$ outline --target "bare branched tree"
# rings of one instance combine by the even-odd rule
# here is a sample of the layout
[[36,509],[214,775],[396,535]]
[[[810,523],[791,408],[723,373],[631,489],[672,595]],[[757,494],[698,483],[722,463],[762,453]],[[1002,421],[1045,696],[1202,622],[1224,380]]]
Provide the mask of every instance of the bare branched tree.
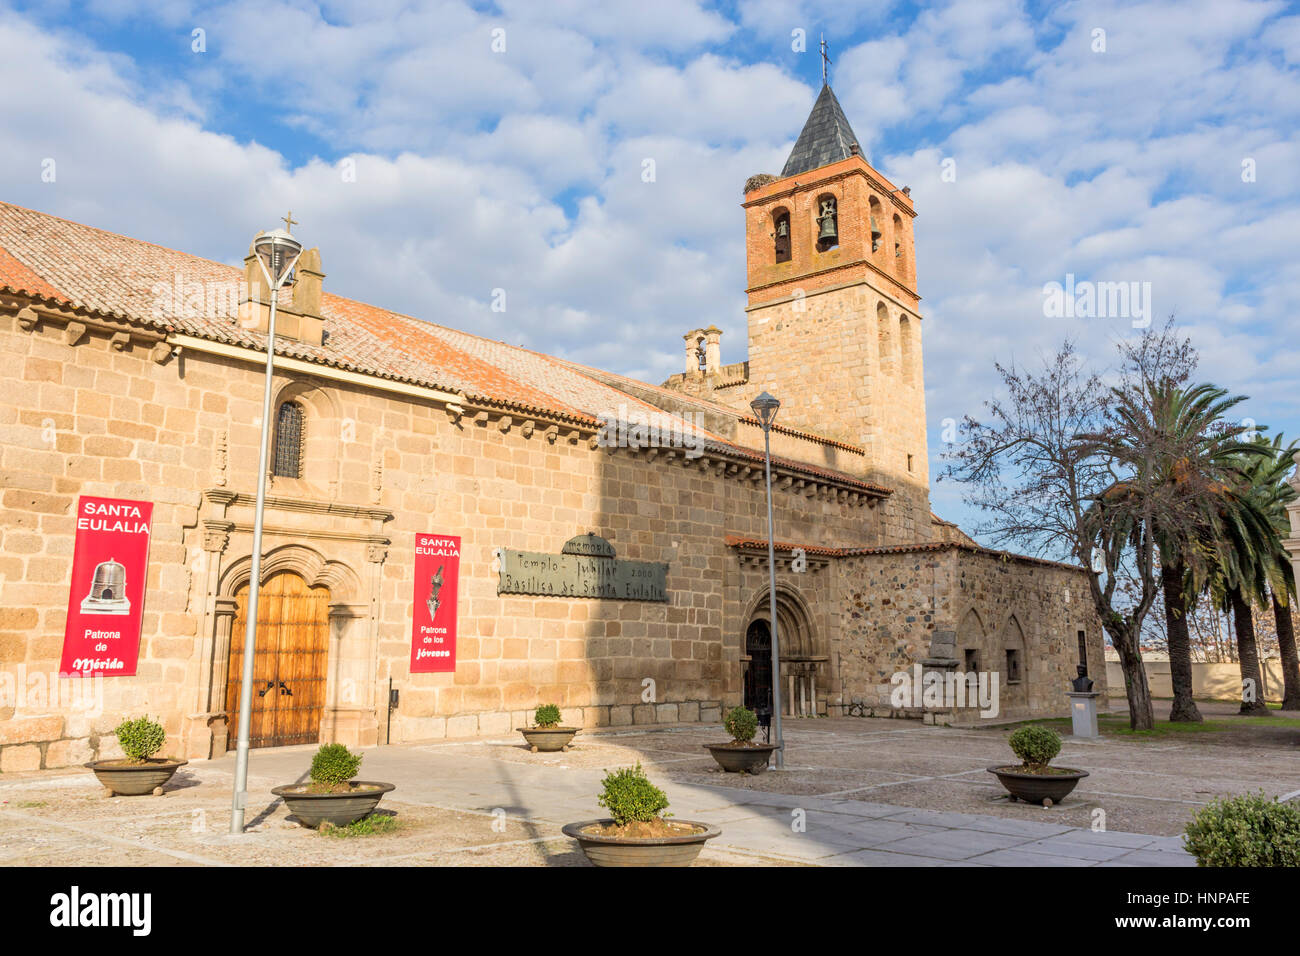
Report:
[[1184,384],[1196,366],[1196,355],[1188,340],[1178,335],[1171,319],[1163,327],[1145,330],[1136,340],[1118,343],[1119,364],[1107,377],[1091,369],[1068,338],[1054,355],[1043,356],[1039,370],[996,364],[1004,394],[986,403],[987,420],[964,417],[960,443],[949,453],[941,478],[964,483],[966,503],[979,507],[987,517],[975,530],[999,546],[1013,546],[1034,556],[1074,561],[1095,573],[1088,575],[1090,596],[1124,671],[1131,726],[1140,730],[1154,726],[1150,692],[1141,656],[1141,640],[1147,616],[1160,590],[1157,529],[1173,524],[1185,502],[1162,484],[1151,462],[1172,451],[1158,445],[1164,438],[1141,426],[1152,383]]

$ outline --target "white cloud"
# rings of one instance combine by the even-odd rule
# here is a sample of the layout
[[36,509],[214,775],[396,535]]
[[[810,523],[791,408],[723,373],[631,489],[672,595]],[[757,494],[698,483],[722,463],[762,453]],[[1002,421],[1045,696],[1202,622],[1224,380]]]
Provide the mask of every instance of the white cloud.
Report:
[[[877,168],[913,192],[931,429],[970,410],[993,389],[992,360],[1029,357],[1075,331],[1089,352],[1105,359],[1125,322],[1063,323],[1043,318],[1041,285],[1066,275],[1151,281],[1159,314],[1176,308],[1205,354],[1204,375],[1252,393],[1259,418],[1300,430],[1290,324],[1300,305],[1300,179],[1300,76],[1295,53],[1300,22],[1279,3],[1247,0],[1064,4],[1039,21],[1013,0],[947,2],[904,23],[892,5],[832,5],[759,0],[727,16],[692,0],[618,6],[588,0],[541,4],[510,0],[488,11],[461,1],[334,0],[317,5],[249,0],[170,5],[162,22],[149,3],[98,0],[81,21],[52,6],[0,20],[3,198],[233,263],[253,233],[292,206],[305,236],[322,247],[329,290],[655,381],[679,370],[682,331],[709,322],[724,328],[724,361],[744,358],[742,181],[752,173],[779,170],[814,98],[817,33],[828,31],[836,92]],[[115,53],[103,23],[148,23],[187,35],[192,24],[208,30],[209,52],[182,69]],[[805,28],[810,48],[802,59],[789,49],[791,28]],[[508,288],[508,313],[486,308],[494,287]],[[335,161],[355,157],[358,181],[343,183]],[[58,184],[40,183],[42,158],[58,160]],[[493,28],[505,27],[506,52],[492,52]],[[1092,52],[1094,28],[1106,29],[1107,52]],[[956,160],[957,181],[940,180],[943,159]],[[1242,182],[1242,161],[1254,160],[1255,182]],[[644,159],[655,160],[655,182],[643,182]],[[277,152],[252,139],[289,143]],[[285,127],[318,137],[294,140]]]

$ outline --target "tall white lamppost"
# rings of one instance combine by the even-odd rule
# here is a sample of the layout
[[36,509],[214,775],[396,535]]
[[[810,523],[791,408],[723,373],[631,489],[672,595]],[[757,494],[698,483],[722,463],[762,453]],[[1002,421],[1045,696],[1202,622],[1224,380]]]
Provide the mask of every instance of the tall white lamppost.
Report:
[[780,401],[765,391],[751,402],[750,407],[763,428],[765,447],[766,490],[767,500],[769,576],[772,685],[772,727],[775,746],[775,768],[782,769],[784,765],[783,738],[781,726],[781,684],[779,662],[779,646],[775,590],[774,528],[770,442],[770,430],[780,406]]
[[[236,835],[243,834],[247,799],[246,785],[250,745],[251,701],[254,677],[255,639],[260,580],[263,526],[271,415],[274,345],[278,293],[295,266],[303,247],[287,230],[277,229],[259,235],[254,241],[254,251],[269,288],[269,317],[266,348],[266,361],[253,537],[249,594],[246,615],[236,763],[230,833]],[[286,225],[292,223],[291,214],[286,219]]]

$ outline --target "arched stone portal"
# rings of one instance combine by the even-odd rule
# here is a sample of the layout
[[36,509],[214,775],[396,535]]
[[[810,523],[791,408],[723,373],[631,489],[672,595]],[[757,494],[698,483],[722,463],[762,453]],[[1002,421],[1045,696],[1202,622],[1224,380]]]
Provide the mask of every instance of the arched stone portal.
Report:
[[[789,716],[813,716],[825,712],[826,692],[830,688],[829,657],[806,601],[793,589],[778,585],[776,592],[777,635],[782,695],[782,714]],[[742,658],[746,706],[756,710],[755,703],[770,708],[771,654],[771,630],[770,591],[765,588],[751,601],[746,620],[745,654]]]
[[[365,709],[373,709],[375,674],[374,648],[366,627],[369,603],[356,572],[345,562],[329,560],[311,547],[291,543],[267,551],[262,562],[263,599],[274,580],[300,582],[305,611],[309,604],[313,616],[302,635],[324,645],[308,656],[322,664],[320,683],[311,685],[320,698],[315,736],[318,740],[352,745],[368,743],[355,715]],[[242,676],[231,669],[240,666],[244,638],[242,608],[250,583],[251,557],[247,555],[227,563],[219,573],[213,598],[211,657],[205,660],[204,684],[213,757],[234,747],[238,714],[231,711],[231,688]],[[280,740],[273,733],[263,747],[309,740]],[[279,678],[264,678],[259,691],[269,679],[277,681],[272,690],[280,694]],[[259,633],[257,654],[264,653],[264,644]],[[296,729],[294,736],[311,733]],[[264,617],[263,608],[259,606],[259,621]],[[294,694],[292,680],[286,680]]]

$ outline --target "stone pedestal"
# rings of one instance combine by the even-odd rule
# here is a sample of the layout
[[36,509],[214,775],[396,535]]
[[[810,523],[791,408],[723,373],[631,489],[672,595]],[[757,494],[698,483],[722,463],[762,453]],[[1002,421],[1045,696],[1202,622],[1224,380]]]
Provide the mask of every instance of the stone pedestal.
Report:
[[1084,739],[1096,739],[1100,737],[1097,716],[1097,699],[1100,695],[1097,691],[1077,692],[1067,692],[1071,702],[1072,733],[1074,737]]

